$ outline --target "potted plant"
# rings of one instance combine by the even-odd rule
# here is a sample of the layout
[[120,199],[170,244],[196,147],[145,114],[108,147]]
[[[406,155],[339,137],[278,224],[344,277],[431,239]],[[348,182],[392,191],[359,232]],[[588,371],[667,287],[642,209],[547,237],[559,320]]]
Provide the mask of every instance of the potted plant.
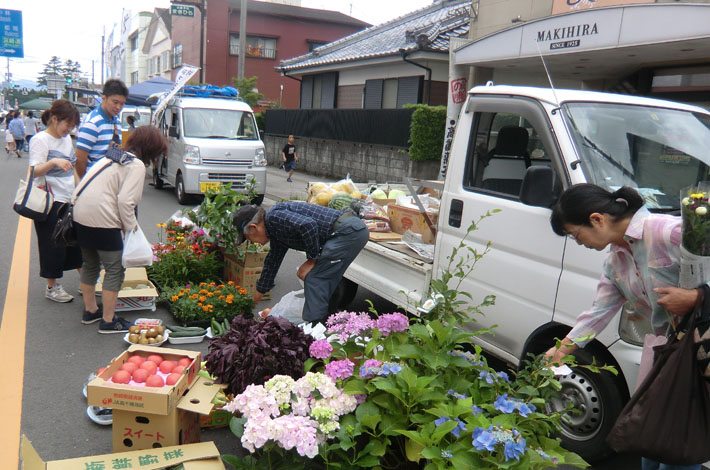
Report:
[[165,289],[161,294],[161,300],[167,302],[171,312],[177,321],[190,326],[209,326],[212,319],[220,320],[237,316],[251,315],[254,304],[252,299],[244,288],[231,282],[225,284],[209,283],[204,282]]

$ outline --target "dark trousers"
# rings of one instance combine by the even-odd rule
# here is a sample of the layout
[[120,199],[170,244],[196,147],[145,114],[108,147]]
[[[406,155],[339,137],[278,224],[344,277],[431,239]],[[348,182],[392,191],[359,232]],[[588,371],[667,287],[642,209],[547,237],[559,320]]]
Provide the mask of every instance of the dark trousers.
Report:
[[64,245],[56,246],[52,240],[52,235],[55,227],[58,221],[58,211],[63,203],[55,201],[47,219],[41,222],[34,220],[34,225],[38,240],[40,271],[40,277],[48,279],[58,279],[63,277],[63,272],[69,270],[81,268],[82,264],[82,259],[80,247],[68,247]]
[[337,287],[348,267],[366,244],[369,238],[369,232],[363,222],[357,217],[350,217],[340,222],[337,228],[323,246],[322,252],[316,263],[305,279],[305,303],[302,315],[303,320],[307,322],[324,322],[328,315],[328,309],[329,299]]

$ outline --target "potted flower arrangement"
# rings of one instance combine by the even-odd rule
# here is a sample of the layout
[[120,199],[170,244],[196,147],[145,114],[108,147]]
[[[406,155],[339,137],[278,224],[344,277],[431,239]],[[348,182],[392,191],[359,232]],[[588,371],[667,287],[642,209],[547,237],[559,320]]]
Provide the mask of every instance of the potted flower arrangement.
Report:
[[195,285],[191,284],[165,289],[161,294],[161,300],[167,302],[174,317],[179,321],[185,324],[200,326],[208,326],[212,318],[217,320],[251,314],[254,304],[246,289],[231,282],[223,284],[201,282]]
[[[499,469],[545,469],[564,464],[582,468],[588,466],[579,456],[563,449],[554,434],[558,431],[563,411],[549,411],[546,404],[562,387],[542,357],[531,357],[519,372],[493,370],[473,341],[475,335],[490,331],[477,331],[473,320],[462,310],[457,287],[449,285],[471,270],[484,254],[466,246],[462,241],[450,258],[449,268],[433,287],[439,302],[425,317],[411,319],[400,313],[389,314],[340,312],[327,320],[327,339],[314,341],[309,347],[310,357],[304,369],[332,382],[326,386],[335,396],[352,395],[358,404],[351,414],[352,402],[339,402],[322,413],[330,422],[326,432],[316,424],[312,412],[301,408],[303,399],[296,384],[279,382],[269,386],[279,391],[271,394],[267,388],[249,391],[260,396],[251,407],[246,396],[238,397],[228,406],[242,415],[232,419],[231,428],[251,455],[245,459],[225,458],[227,462],[237,467],[283,468],[285,462],[292,468],[309,468],[315,464],[329,468],[354,468]],[[292,440],[284,441],[293,419],[280,419],[290,415],[300,416],[306,431],[293,431],[297,443],[307,439],[318,443],[318,456],[310,446],[307,451],[288,452],[294,445]],[[480,311],[495,300],[489,297],[471,311]],[[611,367],[588,367],[593,370],[615,372]],[[259,435],[253,434],[260,424],[269,424]],[[574,365],[574,357],[568,356],[563,361]]]
[[[219,280],[222,274],[222,262],[217,258],[217,246],[208,240],[203,229],[194,226],[186,227],[173,219],[166,223],[157,224],[160,229],[160,242],[153,246],[154,257],[152,266],[147,268],[148,275],[161,289]],[[165,242],[163,242],[163,230],[165,230]]]
[[682,222],[680,286],[684,288],[695,288],[710,280],[710,240],[710,185],[705,183],[700,185],[687,188],[681,192],[681,212]]

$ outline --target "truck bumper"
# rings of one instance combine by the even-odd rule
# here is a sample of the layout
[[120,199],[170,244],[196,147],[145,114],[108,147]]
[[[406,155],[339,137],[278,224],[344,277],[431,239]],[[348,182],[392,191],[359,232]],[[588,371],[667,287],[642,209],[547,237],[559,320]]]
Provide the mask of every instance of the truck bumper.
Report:
[[240,191],[246,190],[246,183],[253,178],[255,181],[256,194],[264,194],[266,187],[266,167],[254,167],[236,170],[231,168],[219,168],[197,165],[191,165],[184,168],[183,181],[186,193],[191,194],[201,194],[201,183],[220,183],[222,184],[231,183],[233,189]]

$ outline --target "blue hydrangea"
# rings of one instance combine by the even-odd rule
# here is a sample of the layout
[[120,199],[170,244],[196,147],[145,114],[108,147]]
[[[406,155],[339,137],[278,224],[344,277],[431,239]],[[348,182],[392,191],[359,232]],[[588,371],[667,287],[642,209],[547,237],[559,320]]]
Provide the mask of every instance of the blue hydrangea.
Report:
[[437,427],[444,423],[451,420],[447,417],[441,417],[437,419],[434,422]]
[[521,455],[525,454],[526,448],[526,441],[517,431],[513,430],[513,438],[509,441],[505,443],[504,448],[504,456],[506,461],[507,461],[513,458],[519,460]]
[[494,408],[502,412],[503,413],[508,414],[513,413],[516,409],[516,405],[515,401],[508,399],[507,394],[501,396],[499,395],[494,403]]
[[391,374],[395,374],[399,373],[402,369],[401,365],[394,363],[385,362],[381,367],[381,369],[379,373],[379,375],[383,376],[387,376]]
[[489,384],[494,384],[496,380],[496,376],[495,375],[490,373],[489,371],[484,370],[479,372],[479,380],[484,380]]
[[472,408],[473,414],[474,416],[479,414],[483,412],[483,410],[477,406],[475,405],[473,405]]
[[472,435],[472,444],[478,451],[486,450],[490,452],[496,449],[495,448],[496,440],[492,432],[494,427],[491,425],[487,430],[483,428],[479,427],[475,428]]
[[501,379],[506,382],[511,382],[507,373],[503,371],[501,371],[496,374],[496,375]]
[[453,455],[451,451],[449,450],[441,450],[441,457],[449,459],[453,457]]
[[466,426],[464,422],[457,418],[454,420],[459,424],[450,432],[457,438],[459,438],[462,431],[466,432]]
[[452,389],[450,389],[447,393],[457,399],[466,399],[467,397],[466,395],[457,393]]
[[523,402],[522,402],[518,404],[517,403],[517,408],[520,415],[524,417],[526,417],[531,413],[535,412],[536,411],[536,407],[532,404],[527,404]]

